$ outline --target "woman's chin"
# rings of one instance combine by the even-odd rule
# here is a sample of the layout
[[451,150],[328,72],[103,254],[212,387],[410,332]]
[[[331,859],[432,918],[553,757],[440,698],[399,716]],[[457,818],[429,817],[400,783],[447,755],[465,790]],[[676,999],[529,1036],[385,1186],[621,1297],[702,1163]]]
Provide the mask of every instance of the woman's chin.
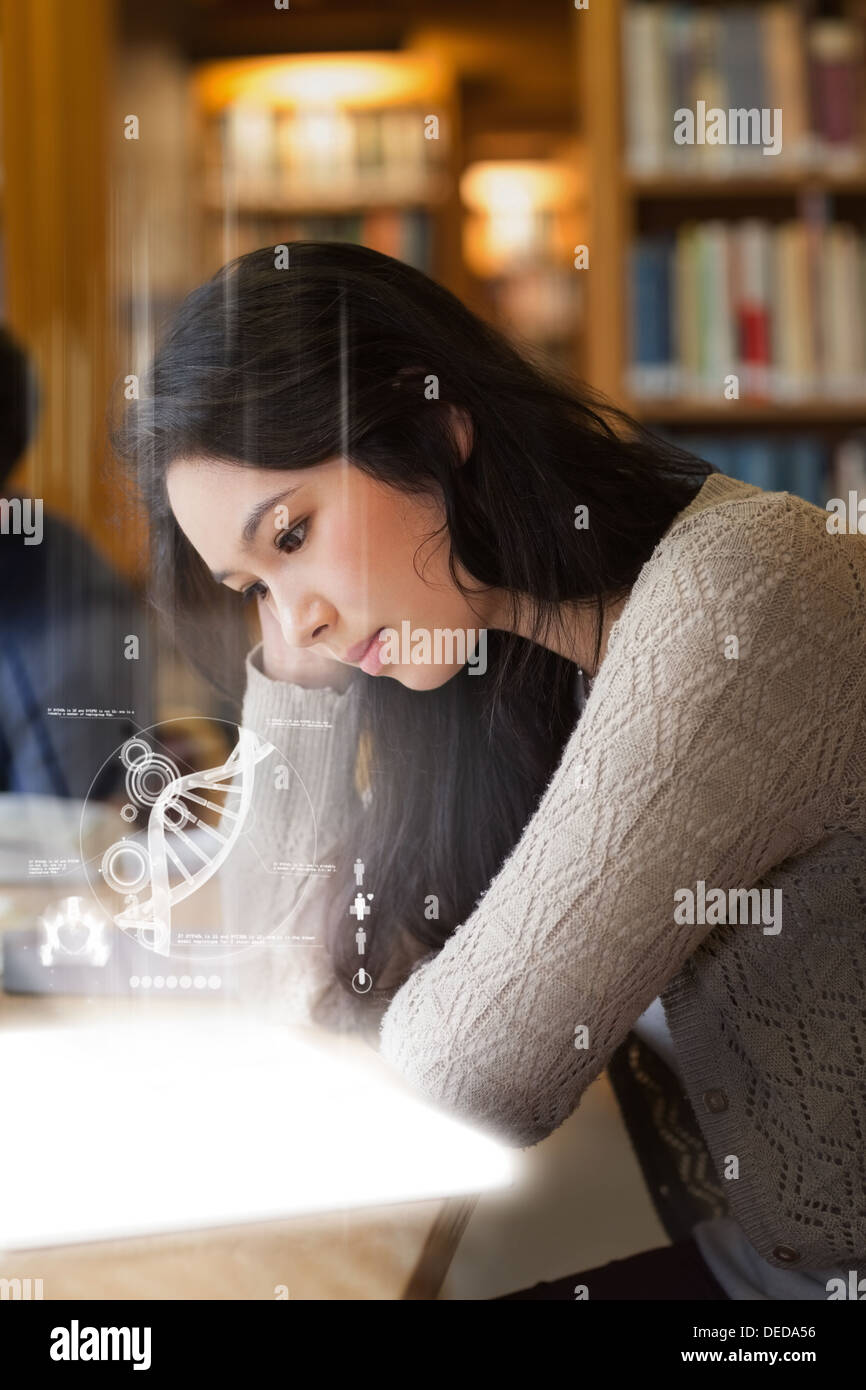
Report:
[[422,692],[437,689],[448,683],[462,668],[461,664],[443,665],[414,665],[402,664],[381,667],[376,679],[388,676],[411,690]]

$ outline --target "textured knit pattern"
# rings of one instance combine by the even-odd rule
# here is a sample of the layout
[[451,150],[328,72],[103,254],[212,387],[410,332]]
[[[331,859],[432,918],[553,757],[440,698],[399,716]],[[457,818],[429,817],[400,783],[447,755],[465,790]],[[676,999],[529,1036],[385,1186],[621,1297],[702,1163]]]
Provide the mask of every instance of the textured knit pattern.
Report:
[[[866,537],[827,535],[825,512],[785,493],[770,494],[714,473],[664,536],[642,570],[617,623],[587,703],[534,815],[473,912],[435,957],[416,966],[381,1020],[382,1055],[425,1097],[519,1146],[534,1145],[564,1122],[644,1009],[661,994],[686,1088],[735,1217],[760,1255],[783,1268],[866,1262]],[[272,738],[266,720],[286,707],[334,714],[327,754],[310,733],[295,746],[311,747],[305,778],[318,775],[321,818],[351,802],[352,692],[299,691],[267,681],[251,664],[243,721]],[[674,894],[703,880],[709,888],[781,888],[784,922],[778,935],[765,935],[759,923],[678,925]],[[322,953],[307,953],[308,978],[294,986],[294,1000],[320,998],[329,985]],[[293,834],[284,803],[268,795],[257,822],[281,845]],[[579,1025],[587,1028],[588,1046],[575,1046]],[[246,902],[258,912],[257,890],[250,885]]]
[[[355,1031],[366,1026],[361,1001],[345,993],[333,973],[325,943],[326,896],[330,874],[340,871],[347,887],[347,903],[353,894],[351,828],[362,809],[355,787],[360,712],[356,686],[341,694],[331,689],[308,689],[266,678],[260,670],[261,646],[247,655],[247,681],[241,723],[275,745],[276,753],[256,767],[251,805],[242,846],[228,859],[219,876],[225,923],[241,931],[258,931],[273,938],[273,947],[243,954],[240,970],[244,994],[279,1019],[295,1025],[310,1024],[315,1016],[337,1031]],[[319,865],[320,873],[303,872],[302,865]]]

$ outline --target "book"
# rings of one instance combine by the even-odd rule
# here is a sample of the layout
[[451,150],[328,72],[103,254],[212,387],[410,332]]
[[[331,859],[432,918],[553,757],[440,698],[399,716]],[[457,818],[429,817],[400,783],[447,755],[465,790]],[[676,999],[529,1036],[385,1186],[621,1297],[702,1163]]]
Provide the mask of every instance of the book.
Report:
[[623,16],[623,43],[622,60],[624,89],[628,95],[626,114],[628,144],[631,166],[636,173],[651,173],[659,166],[664,142],[663,122],[667,103],[662,41],[663,12],[658,6],[634,5],[626,9]]
[[788,3],[771,3],[764,7],[761,15],[762,31],[762,49],[766,69],[769,106],[783,111],[783,145],[781,159],[796,166],[808,164],[813,152],[813,143],[810,135],[807,90],[806,56],[801,11]]
[[769,373],[771,358],[770,328],[771,324],[770,288],[771,276],[770,252],[771,238],[768,224],[752,217],[743,221],[734,230],[735,245],[736,315],[739,370],[745,394],[752,399],[768,399],[771,393]]
[[672,393],[675,383],[672,377],[673,362],[671,322],[671,288],[672,244],[668,237],[639,238],[630,250],[631,272],[631,376],[635,394],[649,396],[664,396]]
[[853,24],[843,19],[823,18],[813,23],[808,32],[808,54],[812,126],[820,142],[820,154],[837,162],[854,163],[861,157],[858,148],[860,125],[858,118],[858,103],[863,84],[860,30]]

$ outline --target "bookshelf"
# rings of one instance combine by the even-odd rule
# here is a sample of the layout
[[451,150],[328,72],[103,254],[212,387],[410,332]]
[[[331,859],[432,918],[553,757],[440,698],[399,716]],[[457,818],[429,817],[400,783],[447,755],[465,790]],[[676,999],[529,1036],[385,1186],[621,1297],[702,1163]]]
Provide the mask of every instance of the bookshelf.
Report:
[[212,61],[199,66],[192,75],[199,153],[196,181],[205,273],[212,273],[229,258],[259,247],[301,239],[357,241],[416,266],[459,293],[462,285],[457,188],[459,166],[459,115],[452,72],[439,59],[409,52],[331,53]]
[[[854,0],[829,22],[797,3],[668,5],[651,0],[608,0],[577,15],[575,27],[588,177],[592,267],[587,278],[585,331],[576,363],[578,372],[659,432],[718,444],[721,456],[746,430],[788,434],[806,429],[828,456],[828,485],[833,477],[832,450],[866,422],[866,7]],[[712,109],[782,110],[780,151],[771,158],[745,137],[760,128],[731,121],[732,144],[675,143],[676,112],[685,108],[703,115]],[[726,398],[726,379],[734,375],[739,396]]]

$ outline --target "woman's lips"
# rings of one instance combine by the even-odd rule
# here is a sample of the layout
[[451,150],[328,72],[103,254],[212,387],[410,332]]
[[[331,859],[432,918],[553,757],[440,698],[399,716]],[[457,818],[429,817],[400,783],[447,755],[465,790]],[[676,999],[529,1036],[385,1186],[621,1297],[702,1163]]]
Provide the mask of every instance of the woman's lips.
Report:
[[347,651],[343,659],[347,663],[360,665],[361,669],[365,669],[363,663],[366,656],[377,642],[380,633],[385,630],[381,628],[362,641],[356,644]]
[[382,669],[382,662],[380,656],[384,641],[377,632],[360,663],[360,667],[367,675],[374,676]]

